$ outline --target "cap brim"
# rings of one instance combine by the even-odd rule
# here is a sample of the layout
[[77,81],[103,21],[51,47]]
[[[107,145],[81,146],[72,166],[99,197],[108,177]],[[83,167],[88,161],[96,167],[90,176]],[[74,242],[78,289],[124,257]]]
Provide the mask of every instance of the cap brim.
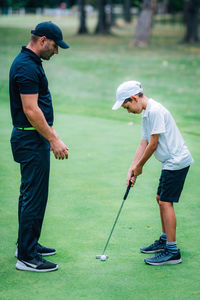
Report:
[[64,49],[70,48],[71,47],[62,40],[60,41],[55,41],[56,44],[60,47]]
[[120,108],[122,105],[124,101],[116,101],[116,102],[112,108],[112,110],[116,110]]

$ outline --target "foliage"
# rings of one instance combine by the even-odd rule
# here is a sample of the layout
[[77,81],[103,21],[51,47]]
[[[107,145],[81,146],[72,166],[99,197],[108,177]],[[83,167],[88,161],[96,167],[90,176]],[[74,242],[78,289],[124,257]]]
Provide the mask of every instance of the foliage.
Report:
[[[61,2],[66,2],[68,8],[78,4],[78,0],[50,0],[0,0],[0,7],[8,7],[19,8],[23,7],[27,8],[48,7],[58,7]],[[183,9],[184,0],[169,0],[169,4],[168,9],[169,7],[169,12],[175,12],[182,11]],[[132,6],[139,7],[141,7],[142,1],[143,0],[132,0]],[[86,3],[96,7],[97,3],[97,0],[87,0]],[[123,0],[113,0],[113,4],[119,4],[119,5],[123,4]]]
[[169,0],[168,8],[170,13],[173,13],[183,11],[184,5],[184,0]]

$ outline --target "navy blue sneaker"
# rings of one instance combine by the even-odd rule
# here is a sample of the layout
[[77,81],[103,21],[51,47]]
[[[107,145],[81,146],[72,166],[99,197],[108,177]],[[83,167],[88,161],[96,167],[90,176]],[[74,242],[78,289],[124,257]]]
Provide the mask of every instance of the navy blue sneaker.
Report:
[[49,261],[43,259],[41,256],[37,255],[34,259],[30,260],[18,260],[16,264],[16,269],[19,270],[26,271],[43,272],[47,272],[54,271],[58,269],[58,265]]
[[56,250],[52,248],[48,248],[43,246],[38,243],[37,246],[37,251],[39,255],[44,256],[48,256],[56,254]]
[[149,246],[140,248],[140,251],[143,253],[154,253],[159,252],[165,249],[166,245],[166,241],[161,239],[160,237],[160,239],[155,241],[154,243]]
[[147,258],[144,260],[146,264],[155,265],[175,264],[177,264],[182,263],[180,250],[177,250],[177,253],[171,253],[166,249],[158,253],[154,256],[149,258]]
[[[44,256],[48,256],[56,254],[56,249],[50,248],[45,247],[41,245],[38,243],[37,246],[37,251],[39,255]],[[18,257],[18,247],[15,252],[15,257]]]

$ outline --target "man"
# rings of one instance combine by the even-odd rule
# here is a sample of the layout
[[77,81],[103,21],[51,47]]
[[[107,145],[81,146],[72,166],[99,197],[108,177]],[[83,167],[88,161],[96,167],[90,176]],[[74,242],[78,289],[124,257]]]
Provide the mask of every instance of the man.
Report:
[[58,26],[51,22],[43,22],[37,25],[35,29],[31,31],[31,38],[29,44],[21,50],[18,56],[14,60],[10,70],[9,86],[10,90],[10,102],[12,121],[14,126],[11,137],[11,144],[14,160],[20,164],[21,176],[21,181],[18,212],[19,229],[18,236],[18,247],[16,253],[18,260],[16,265],[16,269],[23,270],[41,272],[53,271],[58,269],[58,265],[45,260],[41,257],[57,253],[55,249],[44,247],[38,243],[41,231],[48,195],[49,174],[50,162],[50,150],[53,152],[56,159],[68,159],[68,148],[61,140],[57,134],[53,126],[53,111],[51,95],[48,86],[48,82],[42,66],[42,59],[49,60],[54,54],[58,54],[58,46],[65,49],[70,48],[63,40],[62,32]]
[[177,247],[176,238],[176,218],[173,203],[177,203],[179,199],[189,167],[193,162],[191,155],[179,131],[173,118],[168,110],[159,103],[152,99],[148,99],[144,94],[140,82],[134,81],[128,81],[121,84],[118,88],[116,94],[116,102],[112,109],[115,110],[121,107],[125,108],[130,113],[138,114],[142,113],[142,139],[134,157],[133,161],[128,172],[127,185],[130,179],[133,185],[136,181],[137,176],[142,174],[143,167],[149,158],[154,154],[157,159],[162,163],[162,170],[156,198],[159,205],[162,229],[161,237],[149,246],[140,248],[142,253],[153,253],[158,252],[155,256],[145,259],[145,263],[152,265],[177,264],[182,261],[180,251]]

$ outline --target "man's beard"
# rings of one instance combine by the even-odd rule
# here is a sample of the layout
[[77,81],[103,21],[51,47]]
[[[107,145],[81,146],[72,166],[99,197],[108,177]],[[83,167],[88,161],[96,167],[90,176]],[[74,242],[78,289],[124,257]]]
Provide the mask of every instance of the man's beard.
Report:
[[48,54],[50,55],[45,54],[47,55],[43,54],[40,56],[40,57],[45,60],[50,60],[50,58],[54,55],[52,54]]

